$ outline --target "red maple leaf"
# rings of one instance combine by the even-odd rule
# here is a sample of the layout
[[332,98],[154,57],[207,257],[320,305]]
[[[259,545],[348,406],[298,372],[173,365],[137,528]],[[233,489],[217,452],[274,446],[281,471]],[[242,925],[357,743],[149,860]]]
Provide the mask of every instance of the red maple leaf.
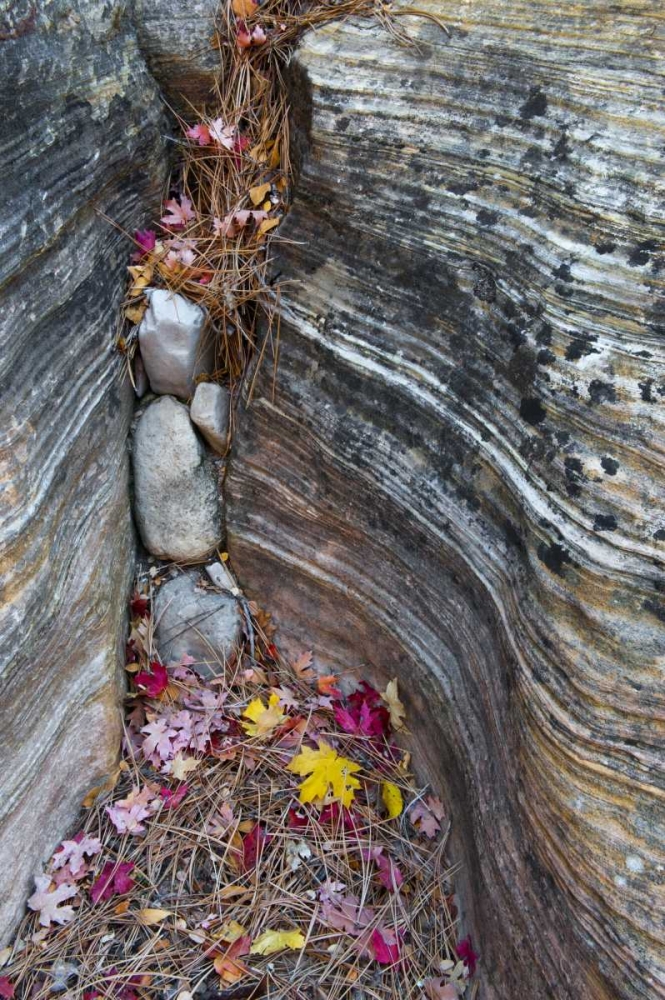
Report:
[[167,810],[177,807],[183,800],[189,789],[187,783],[181,783],[175,790],[165,786],[160,788],[160,795],[164,801],[164,809]]
[[[143,617],[149,614],[149,599],[135,591],[130,602],[130,609],[133,616]],[[141,232],[137,230],[135,237],[139,242],[139,237],[146,237],[149,233],[152,237],[152,245],[150,246],[140,243],[145,252],[154,248],[155,240],[155,236],[154,232],[150,231]]]
[[105,864],[99,877],[92,885],[90,889],[91,899],[94,905],[100,900],[105,901],[116,895],[124,894],[130,891],[136,882],[128,875],[134,868],[134,862],[114,862],[110,861]]
[[273,837],[265,832],[265,827],[258,823],[256,823],[252,831],[243,838],[242,851],[242,858],[243,868],[245,872],[250,871],[255,868],[261,856],[264,847]]
[[143,671],[136,674],[134,678],[136,685],[144,689],[147,696],[151,698],[156,698],[167,688],[169,681],[167,668],[157,661],[151,661],[150,666],[151,672]]
[[4,1000],[10,1000],[14,997],[15,987],[5,975],[0,978],[0,997],[4,998]]
[[377,928],[373,932],[370,939],[370,946],[376,960],[379,964],[386,965],[394,965],[400,960],[400,951],[399,940],[396,934],[392,931],[386,928]]

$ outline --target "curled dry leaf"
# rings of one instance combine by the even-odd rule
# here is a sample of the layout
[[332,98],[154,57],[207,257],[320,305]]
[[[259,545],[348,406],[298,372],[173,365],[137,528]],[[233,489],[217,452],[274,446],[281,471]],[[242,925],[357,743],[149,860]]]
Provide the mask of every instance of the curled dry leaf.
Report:
[[295,930],[265,930],[253,943],[250,950],[251,954],[269,955],[286,949],[299,950],[305,945],[305,938],[301,931]]
[[398,682],[396,678],[389,682],[384,693],[380,696],[388,706],[391,724],[394,730],[398,731],[404,728],[404,721],[406,714],[404,706],[399,698],[398,687]]
[[167,917],[172,916],[172,911],[159,908],[143,908],[137,912],[138,921],[144,926],[151,926],[159,923],[166,919]]

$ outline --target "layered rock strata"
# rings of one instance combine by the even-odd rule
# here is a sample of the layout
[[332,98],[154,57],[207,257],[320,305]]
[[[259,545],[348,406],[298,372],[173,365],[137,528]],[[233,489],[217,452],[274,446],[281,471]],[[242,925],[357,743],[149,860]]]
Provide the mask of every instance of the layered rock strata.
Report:
[[469,4],[425,0],[418,7],[450,24],[450,38],[434,24],[403,17],[418,44],[406,49],[368,22],[331,25],[306,37],[292,74],[300,181],[278,267],[285,280],[277,384],[267,363],[251,406],[241,416],[227,487],[229,550],[244,585],[271,608],[292,647],[313,648],[320,663],[400,676],[419,756],[453,808],[452,857],[463,865],[457,880],[465,920],[482,947],[485,999],[644,1000],[665,996],[663,952],[663,699],[665,502],[662,475],[664,377],[662,19],[656,5],[482,0]]
[[57,0],[49,5],[18,2],[5,6],[0,18],[2,215],[0,219],[0,271],[2,306],[0,365],[4,419],[2,441],[2,607],[0,619],[0,942],[6,942],[43,861],[71,827],[85,793],[113,764],[119,748],[123,615],[133,565],[125,440],[131,413],[131,389],[112,340],[125,284],[128,244],[109,219],[128,230],[147,220],[158,204],[167,171],[162,139],[165,127],[160,96],[145,66],[123,4]]

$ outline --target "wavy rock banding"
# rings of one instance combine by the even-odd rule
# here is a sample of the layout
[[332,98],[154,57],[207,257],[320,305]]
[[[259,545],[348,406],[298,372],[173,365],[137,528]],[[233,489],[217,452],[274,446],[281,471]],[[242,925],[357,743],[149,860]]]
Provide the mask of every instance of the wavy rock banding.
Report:
[[251,405],[241,416],[227,487],[228,548],[244,585],[276,613],[286,643],[315,643],[319,662],[399,675],[411,717],[423,720],[413,740],[432,779],[454,805],[452,855],[464,865],[457,880],[465,920],[483,949],[484,998],[652,1000],[665,994],[663,951],[663,697],[665,508],[662,482],[664,381],[662,15],[652,2],[630,6],[489,0],[463,5],[429,1],[418,5],[451,25],[449,38],[433,24],[407,19],[418,46],[404,48],[366,22],[330,26],[307,36],[292,73],[299,185],[279,263],[284,283],[279,363],[273,395],[270,365],[266,363]]

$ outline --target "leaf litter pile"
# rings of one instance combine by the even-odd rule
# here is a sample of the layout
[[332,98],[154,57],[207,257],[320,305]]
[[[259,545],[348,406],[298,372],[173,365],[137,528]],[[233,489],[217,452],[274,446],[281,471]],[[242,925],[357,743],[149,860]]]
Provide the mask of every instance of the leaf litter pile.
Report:
[[133,599],[127,670],[132,688],[128,694],[123,759],[113,776],[86,798],[87,818],[76,835],[62,842],[36,883],[17,941],[1,955],[0,997],[138,1000],[248,1000],[252,998],[425,998],[443,1000],[475,995],[472,977],[477,959],[469,939],[456,941],[455,905],[444,856],[447,825],[440,799],[416,786],[409,769],[410,756],[396,740],[408,724],[395,680],[383,692],[350,677],[320,676],[309,652],[290,665],[278,654],[269,617],[245,601],[245,644],[231,660],[200,670],[190,656],[163,665],[155,648],[149,599],[137,592]]

